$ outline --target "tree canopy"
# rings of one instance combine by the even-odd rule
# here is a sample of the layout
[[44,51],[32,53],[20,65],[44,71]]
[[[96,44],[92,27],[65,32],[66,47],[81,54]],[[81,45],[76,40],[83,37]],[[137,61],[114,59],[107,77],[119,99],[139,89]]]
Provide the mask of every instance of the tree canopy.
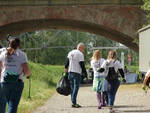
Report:
[[[69,51],[76,48],[76,47],[79,42],[83,42],[86,46],[85,57],[86,64],[90,64],[90,62],[94,49],[93,51],[93,47],[114,47],[119,46],[119,43],[116,42],[108,39],[104,37],[93,34],[87,33],[88,32],[70,31],[60,30],[56,30],[50,29],[52,30],[47,30],[39,31],[29,32],[22,34],[19,36],[21,40],[22,45],[22,49],[26,52],[29,60],[39,63],[46,64],[58,65],[62,65],[65,63],[66,57]],[[119,60],[120,58],[121,51],[125,53],[125,62],[127,65],[127,57],[128,51],[132,52],[134,60],[133,62],[136,63],[138,62],[134,62],[138,60],[137,54],[129,49],[123,50],[125,49],[120,49],[116,50],[117,52]],[[102,55],[103,58],[107,58],[107,55],[109,50],[107,49],[103,49],[99,51],[101,51]]]
[[142,9],[146,11],[145,12],[147,13],[148,24],[150,24],[150,0],[143,0],[144,4],[142,5]]

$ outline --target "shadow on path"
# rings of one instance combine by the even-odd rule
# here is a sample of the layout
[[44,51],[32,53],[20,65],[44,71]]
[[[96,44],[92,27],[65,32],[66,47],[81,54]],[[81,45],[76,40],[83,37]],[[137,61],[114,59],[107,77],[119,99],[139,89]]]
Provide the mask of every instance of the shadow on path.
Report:
[[141,107],[145,107],[143,106],[137,106],[125,105],[117,105],[119,106],[114,106],[114,108],[132,108]]
[[92,84],[80,84],[80,87],[92,87]]
[[150,113],[150,109],[146,109],[148,110],[126,110],[122,112],[126,112],[131,113],[133,112],[144,113]]

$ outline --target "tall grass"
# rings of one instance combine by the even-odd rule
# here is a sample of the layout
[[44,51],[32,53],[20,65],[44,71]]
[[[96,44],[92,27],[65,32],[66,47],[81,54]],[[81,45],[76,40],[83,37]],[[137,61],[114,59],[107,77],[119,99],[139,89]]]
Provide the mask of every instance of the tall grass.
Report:
[[18,112],[21,113],[30,113],[38,106],[44,104],[45,101],[49,98],[56,92],[55,90],[56,84],[60,77],[61,77],[61,73],[63,72],[63,66],[55,66],[47,65],[37,64],[30,62],[29,65],[32,72],[31,79],[31,99],[28,98],[29,94],[29,80],[25,79],[25,84],[22,97],[19,105]]

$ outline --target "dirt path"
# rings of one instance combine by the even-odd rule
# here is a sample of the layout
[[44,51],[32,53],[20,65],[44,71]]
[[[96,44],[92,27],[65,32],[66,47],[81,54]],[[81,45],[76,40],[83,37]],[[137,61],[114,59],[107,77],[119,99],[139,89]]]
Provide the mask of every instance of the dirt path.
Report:
[[111,113],[113,110],[113,113],[150,113],[150,93],[149,91],[146,95],[141,89],[141,86],[139,85],[121,85],[118,92],[117,92],[115,104],[115,106],[112,111],[109,108],[105,107],[99,110],[98,108],[97,110],[97,103],[96,96],[95,92],[92,91],[92,87],[90,86],[81,86],[79,92],[77,102],[83,106],[82,108],[71,108],[71,105],[70,96],[65,97],[58,94],[56,94],[50,99],[46,102],[44,106],[40,107],[33,112],[34,113]]

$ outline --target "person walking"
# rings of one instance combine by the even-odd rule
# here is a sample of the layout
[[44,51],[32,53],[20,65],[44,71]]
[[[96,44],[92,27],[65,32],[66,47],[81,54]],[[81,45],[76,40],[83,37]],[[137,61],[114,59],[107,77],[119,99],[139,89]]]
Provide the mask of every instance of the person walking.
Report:
[[85,45],[83,43],[79,43],[77,46],[77,49],[73,50],[69,52],[67,58],[64,71],[69,73],[68,75],[69,81],[70,79],[71,91],[71,95],[72,107],[77,108],[81,107],[81,105],[77,104],[77,100],[76,100],[78,93],[79,87],[81,80],[81,74],[85,76],[87,76],[87,74],[84,62],[84,55],[83,53],[85,49]]
[[93,56],[91,62],[91,68],[93,69],[94,73],[93,86],[93,90],[96,91],[97,95],[98,105],[98,109],[101,109],[102,106],[106,106],[106,101],[104,97],[104,92],[108,91],[107,90],[107,88],[106,84],[107,86],[107,81],[105,79],[106,76],[105,73],[103,73],[97,72],[98,68],[99,70],[101,66],[105,60],[105,58],[104,60],[101,56],[101,54],[99,50],[95,50],[93,54]]
[[28,79],[29,78],[31,74],[31,72],[28,66],[28,62],[26,54],[19,49],[20,47],[20,41],[19,39],[15,37],[11,37],[10,39],[9,37],[9,46],[6,50],[1,53],[0,58],[0,68],[1,76],[0,74],[1,82],[1,92],[3,93],[0,98],[0,113],[5,113],[6,105],[8,102],[8,113],[17,113],[18,104],[19,104],[22,93],[24,86],[24,73]]
[[110,106],[112,108],[114,105],[115,97],[120,84],[120,82],[118,78],[118,70],[121,75],[123,79],[123,82],[127,81],[124,78],[124,72],[121,65],[120,61],[117,60],[116,52],[114,50],[110,50],[108,54],[108,57],[106,61],[105,60],[101,67],[98,71],[99,72],[101,72],[106,71],[107,73],[106,79],[108,82],[108,92],[107,90],[108,96],[108,106]]

